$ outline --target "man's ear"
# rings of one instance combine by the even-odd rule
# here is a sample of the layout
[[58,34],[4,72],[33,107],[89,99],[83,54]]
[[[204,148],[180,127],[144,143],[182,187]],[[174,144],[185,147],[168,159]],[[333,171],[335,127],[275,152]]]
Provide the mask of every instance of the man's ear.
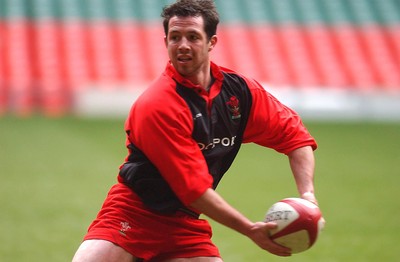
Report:
[[167,42],[167,36],[164,36],[164,43],[167,48],[167,44],[168,40]]
[[218,41],[218,39],[216,35],[213,35],[210,40],[209,42],[209,46],[208,51],[212,51],[213,49],[216,45]]

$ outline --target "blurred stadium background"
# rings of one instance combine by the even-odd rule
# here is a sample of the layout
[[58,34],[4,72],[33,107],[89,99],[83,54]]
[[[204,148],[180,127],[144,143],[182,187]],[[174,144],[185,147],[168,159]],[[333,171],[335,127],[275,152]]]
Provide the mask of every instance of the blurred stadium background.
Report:
[[[119,166],[125,157],[123,121],[133,101],[167,64],[160,17],[161,8],[174,0],[0,0],[0,244],[0,261],[69,261],[98,210],[108,189],[115,181]],[[316,176],[319,199],[328,224],[316,248],[294,257],[290,261],[358,262],[373,261],[398,261],[398,246],[400,208],[398,198],[400,150],[400,0],[216,0],[222,20],[219,29],[220,42],[212,54],[216,62],[244,73],[262,82],[269,91],[294,108],[307,120],[307,126],[318,141]],[[228,201],[255,221],[261,217],[272,201],[296,194],[286,157],[252,145],[245,145],[219,191]],[[213,222],[216,242],[227,262],[260,261],[284,261],[280,258],[266,254],[245,238],[239,238],[237,234]],[[266,168],[258,165],[265,162]]]
[[[222,20],[219,29],[220,42],[212,54],[215,62],[253,77],[263,83],[270,91],[287,104],[293,107],[306,118],[321,119],[351,119],[400,120],[400,0],[216,0]],[[167,58],[163,41],[163,33],[159,15],[163,6],[173,0],[0,0],[0,115],[28,116],[37,114],[49,116],[62,116],[72,114],[95,116],[125,116],[131,104],[151,80],[157,77],[166,64]]]

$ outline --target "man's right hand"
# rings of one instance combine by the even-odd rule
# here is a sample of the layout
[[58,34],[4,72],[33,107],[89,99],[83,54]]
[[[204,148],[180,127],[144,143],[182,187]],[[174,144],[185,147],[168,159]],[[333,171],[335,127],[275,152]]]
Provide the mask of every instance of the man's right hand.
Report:
[[284,247],[272,241],[269,236],[269,231],[277,227],[277,224],[273,222],[255,222],[249,232],[248,237],[254,242],[261,248],[275,255],[282,256],[291,256],[291,252],[290,248]]

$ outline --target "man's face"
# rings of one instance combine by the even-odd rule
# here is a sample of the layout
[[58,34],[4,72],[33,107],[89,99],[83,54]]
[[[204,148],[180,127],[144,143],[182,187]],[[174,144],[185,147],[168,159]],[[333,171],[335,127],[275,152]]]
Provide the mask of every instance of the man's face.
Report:
[[216,42],[216,36],[213,36],[209,42],[205,31],[204,30],[204,21],[201,16],[193,17],[175,17],[170,18],[169,25],[168,34],[165,39],[166,46],[168,50],[168,54],[171,61],[176,70],[183,76],[188,78],[193,81],[208,68],[210,62],[209,51],[212,49]]

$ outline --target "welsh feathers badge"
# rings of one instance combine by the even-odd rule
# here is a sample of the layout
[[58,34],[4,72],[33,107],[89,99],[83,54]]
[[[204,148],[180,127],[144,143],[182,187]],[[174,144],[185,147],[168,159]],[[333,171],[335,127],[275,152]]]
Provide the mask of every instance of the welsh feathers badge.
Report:
[[237,119],[241,117],[240,106],[239,100],[238,100],[236,96],[231,96],[228,102],[225,103],[228,105],[228,106],[231,113],[231,119]]

